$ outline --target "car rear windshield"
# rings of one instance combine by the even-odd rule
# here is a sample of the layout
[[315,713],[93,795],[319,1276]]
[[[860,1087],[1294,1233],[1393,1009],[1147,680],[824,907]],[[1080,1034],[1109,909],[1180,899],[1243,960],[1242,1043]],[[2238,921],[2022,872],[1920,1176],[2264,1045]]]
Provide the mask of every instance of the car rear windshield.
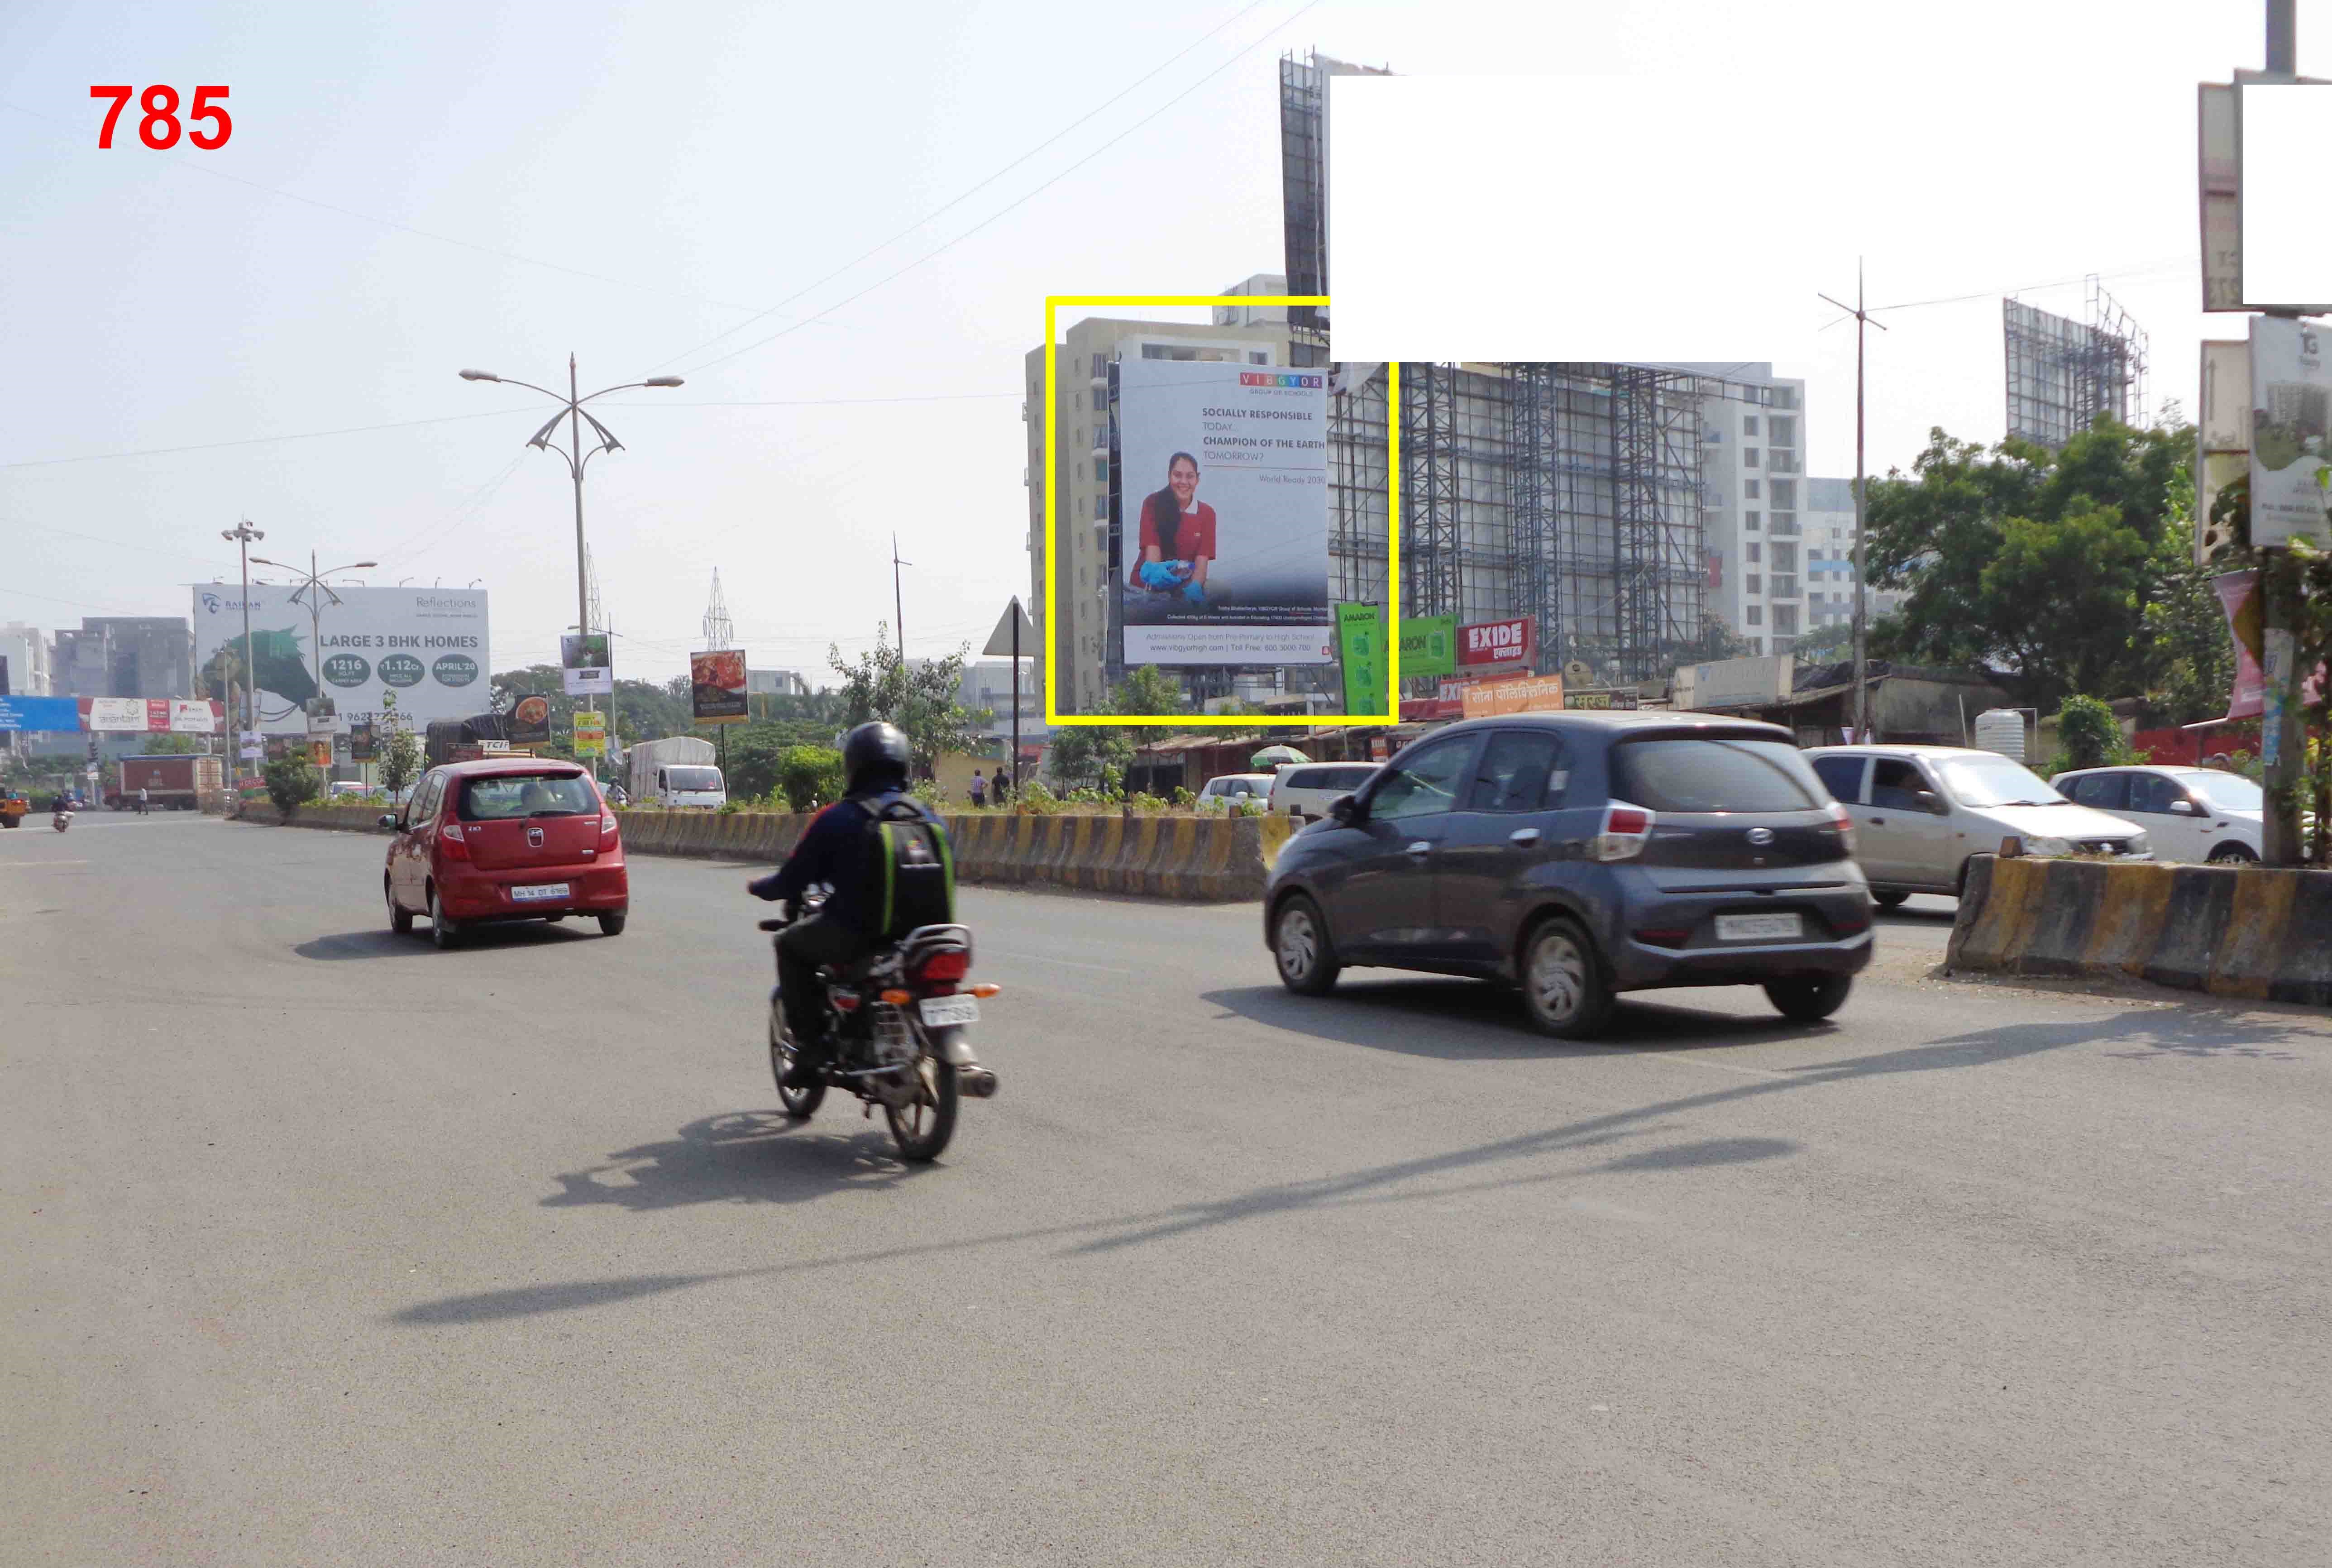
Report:
[[721,776],[717,768],[699,766],[674,766],[664,769],[665,788],[680,791],[719,791],[722,787]]
[[1662,813],[1778,812],[1813,809],[1823,802],[1825,792],[1797,750],[1788,742],[1751,738],[1678,737],[1625,741],[1614,748],[1612,797]]
[[573,816],[595,813],[600,808],[588,783],[580,774],[488,776],[466,779],[458,800],[458,816],[464,821],[484,821],[543,817]]

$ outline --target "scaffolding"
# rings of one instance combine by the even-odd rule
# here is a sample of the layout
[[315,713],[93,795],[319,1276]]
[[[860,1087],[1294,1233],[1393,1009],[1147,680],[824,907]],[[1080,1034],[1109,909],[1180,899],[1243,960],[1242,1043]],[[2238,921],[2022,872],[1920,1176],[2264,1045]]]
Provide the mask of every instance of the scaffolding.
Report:
[[[1316,56],[1300,62],[1290,53],[1280,60],[1280,96],[1285,264],[1290,295],[1321,295],[1326,292],[1325,82],[1328,72]],[[1297,366],[1324,364],[1324,320],[1318,306],[1289,307],[1288,318]]]
[[2102,286],[2097,274],[2086,279],[2087,321],[2049,313],[2012,298],[2002,301],[2006,378],[2007,435],[2057,450],[2104,415],[2127,425],[2142,425],[2146,416],[2147,335]]

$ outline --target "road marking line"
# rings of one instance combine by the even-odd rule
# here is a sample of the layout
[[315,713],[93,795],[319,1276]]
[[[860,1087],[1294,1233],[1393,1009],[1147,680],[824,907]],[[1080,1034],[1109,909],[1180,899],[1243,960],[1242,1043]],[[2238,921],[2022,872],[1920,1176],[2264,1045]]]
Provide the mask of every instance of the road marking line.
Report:
[[8,868],[76,865],[85,865],[91,863],[84,859],[72,860],[43,861],[0,861],[0,867]]

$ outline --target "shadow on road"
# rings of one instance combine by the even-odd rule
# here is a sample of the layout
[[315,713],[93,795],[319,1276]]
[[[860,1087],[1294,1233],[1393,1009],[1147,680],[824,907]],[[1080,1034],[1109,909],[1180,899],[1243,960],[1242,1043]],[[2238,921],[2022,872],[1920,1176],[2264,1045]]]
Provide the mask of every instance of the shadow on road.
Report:
[[1818,1037],[1834,1032],[1834,1025],[1797,1023],[1776,1015],[1744,1015],[1623,997],[1598,1041],[1578,1046],[1538,1035],[1528,1023],[1516,991],[1508,987],[1477,980],[1412,978],[1343,984],[1325,998],[1299,997],[1277,986],[1227,988],[1201,994],[1229,1015],[1332,1041],[1449,1060],[1523,1058],[1617,1047],[1644,1050],[1681,1049],[1726,1044]]
[[[1718,1137],[1639,1151],[1591,1166],[1513,1170],[1518,1162],[1591,1151],[1659,1131],[1670,1117],[1896,1075],[1975,1069],[2069,1048],[2113,1044],[2208,1057],[2254,1056],[2284,1037],[2278,1027],[2212,1014],[2149,1009],[1975,1030],[1894,1050],[1773,1071],[1770,1076],[1635,1106],[1445,1152],[1365,1167],[1335,1176],[1257,1187],[1240,1193],[1157,1209],[705,1274],[639,1276],[479,1293],[414,1305],[387,1319],[410,1327],[484,1323],[630,1300],[708,1283],[869,1266],[1038,1241],[1069,1242],[1062,1257],[1089,1257],[1257,1219],[1358,1204],[1405,1202],[1610,1173],[1677,1174],[1790,1157],[1801,1145],[1773,1137]],[[888,1144],[804,1138],[801,1125],[757,1111],[692,1122],[676,1139],[616,1153],[605,1165],[559,1178],[566,1190],[545,1205],[611,1203],[646,1212],[707,1201],[803,1201],[840,1187],[897,1181],[911,1171],[875,1152]],[[1610,1059],[1590,1048],[1579,1059]]]
[[[837,1109],[829,1099],[825,1123],[797,1122],[774,1110],[739,1112],[699,1119],[681,1128],[676,1137],[615,1152],[596,1166],[556,1176],[562,1191],[541,1200],[545,1208],[609,1205],[643,1212],[704,1203],[790,1203],[810,1201],[839,1190],[886,1187],[931,1169],[901,1162],[884,1123],[861,1122],[854,1098]],[[846,1116],[847,1132],[832,1125]]]
[[[311,960],[338,961],[409,956],[441,956],[432,942],[425,915],[410,934],[399,934],[384,927],[313,938],[292,948],[296,955]],[[535,921],[505,924],[475,924],[464,931],[460,947],[523,946],[595,939],[598,934],[595,927],[586,924],[571,928]]]

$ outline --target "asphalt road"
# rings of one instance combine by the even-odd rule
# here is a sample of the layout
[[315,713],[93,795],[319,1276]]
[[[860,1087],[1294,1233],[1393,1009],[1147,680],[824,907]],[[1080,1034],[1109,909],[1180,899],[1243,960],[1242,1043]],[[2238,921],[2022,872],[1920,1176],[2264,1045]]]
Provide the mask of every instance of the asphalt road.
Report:
[[1949,905],[1890,917],[1881,962],[1831,1025],[1785,1024],[1752,991],[1680,992],[1624,1009],[1608,1045],[1559,1047],[1524,1032],[1507,996],[1462,982],[1366,978],[1317,1002],[1279,991],[1248,906],[1204,908],[970,889],[981,975],[1005,984],[979,1040],[1003,1081],[935,1169],[899,1167],[881,1125],[835,1102],[806,1126],[779,1119],[760,1035],[769,964],[740,866],[639,861],[630,930],[521,927],[449,954],[384,929],[376,838],[98,813],[73,828],[0,834],[0,1556],[20,1563],[1030,1563],[2293,1564],[2321,1563],[2332,1529],[2327,1389],[2332,1039],[2312,1017],[2020,992],[1930,980]]

